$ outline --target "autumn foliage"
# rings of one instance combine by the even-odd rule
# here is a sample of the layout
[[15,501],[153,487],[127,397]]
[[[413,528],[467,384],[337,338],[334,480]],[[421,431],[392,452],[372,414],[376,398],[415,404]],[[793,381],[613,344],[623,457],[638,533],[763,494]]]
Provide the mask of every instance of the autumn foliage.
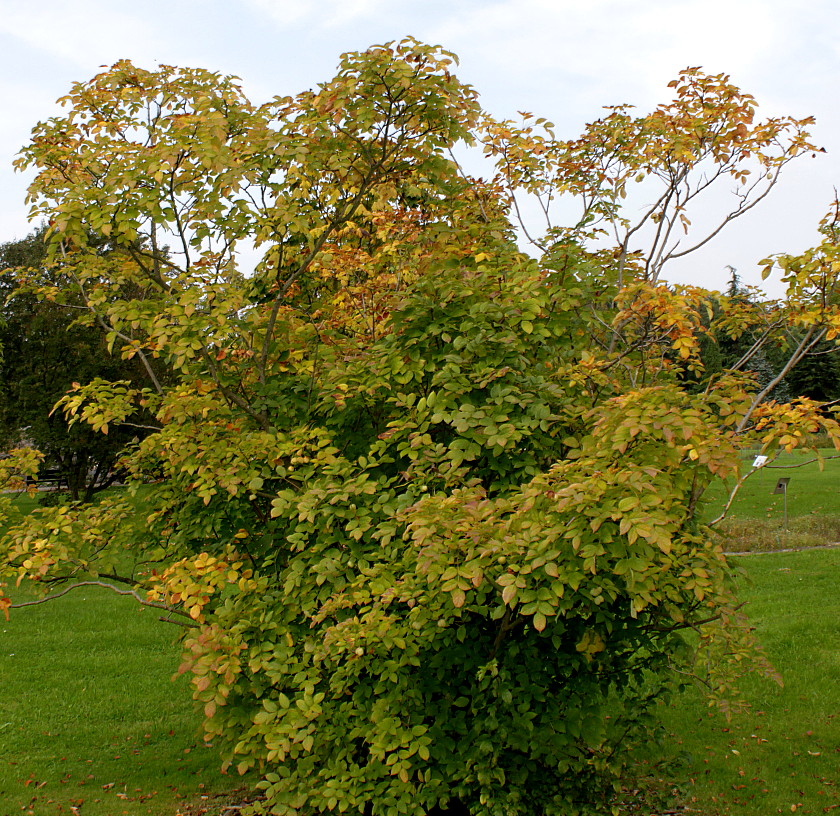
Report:
[[[69,92],[66,114],[38,125],[19,162],[37,172],[30,193],[34,216],[50,219],[52,255],[118,353],[147,362],[148,388],[101,381],[78,384],[61,409],[103,431],[152,414],[154,429],[125,452],[129,493],[93,505],[45,509],[12,525],[2,544],[6,576],[35,579],[48,590],[90,572],[133,585],[185,626],[183,672],[189,672],[207,733],[233,768],[261,770],[268,813],[421,814],[459,804],[475,815],[610,813],[632,750],[655,731],[654,705],[693,675],[723,699],[730,694],[731,671],[756,655],[735,598],[722,542],[705,522],[703,494],[715,478],[737,485],[750,472],[741,450],[793,448],[821,429],[839,442],[838,426],[816,402],[773,403],[749,372],[749,354],[730,370],[707,372],[704,348],[750,330],[762,345],[786,343],[793,363],[840,329],[835,289],[840,263],[835,220],[825,220],[823,244],[803,256],[778,259],[790,288],[787,300],[757,308],[692,287],[667,286],[660,276],[667,262],[701,244],[768,193],[786,163],[810,151],[805,121],[755,119],[755,104],[724,77],[689,69],[673,85],[674,99],[645,117],[614,107],[578,139],[560,140],[544,120],[495,121],[453,73],[454,56],[411,40],[343,56],[337,76],[314,91],[254,106],[233,78],[167,66],[149,72],[124,61]],[[718,178],[737,188],[732,206],[708,235],[692,232],[690,210]],[[533,195],[548,216],[547,229],[516,232],[519,197]],[[488,180],[465,176],[455,156],[465,148],[483,149],[495,168]],[[552,224],[552,204],[567,195],[582,207],[575,224]],[[108,254],[89,250],[91,230],[111,243]],[[156,359],[174,373],[170,385],[159,383]],[[260,259],[253,272],[243,264],[252,243]],[[649,201],[647,209],[624,207],[627,195]]]

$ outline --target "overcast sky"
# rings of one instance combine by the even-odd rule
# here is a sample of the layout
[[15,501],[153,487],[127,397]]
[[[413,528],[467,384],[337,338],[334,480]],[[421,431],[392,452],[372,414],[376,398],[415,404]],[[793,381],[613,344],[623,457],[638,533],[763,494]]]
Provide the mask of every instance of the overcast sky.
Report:
[[725,286],[730,263],[746,282],[758,283],[756,261],[774,252],[799,252],[817,241],[815,229],[840,183],[840,9],[836,0],[575,0],[223,0],[146,0],[142,3],[119,0],[0,0],[0,181],[0,242],[24,236],[29,230],[24,202],[26,178],[12,171],[11,163],[35,123],[57,111],[54,102],[74,81],[86,79],[123,57],[149,69],[160,63],[200,67],[238,75],[253,102],[310,88],[332,76],[340,54],[411,35],[459,54],[459,77],[478,88],[485,108],[498,117],[512,117],[522,109],[553,120],[561,137],[572,138],[608,104],[633,103],[643,114],[670,97],[666,84],[685,66],[701,66],[709,73],[728,72],[734,83],[757,98],[760,115],[816,116],[813,139],[828,152],[794,162],[773,194],[705,252],[689,257],[667,277],[717,288]]

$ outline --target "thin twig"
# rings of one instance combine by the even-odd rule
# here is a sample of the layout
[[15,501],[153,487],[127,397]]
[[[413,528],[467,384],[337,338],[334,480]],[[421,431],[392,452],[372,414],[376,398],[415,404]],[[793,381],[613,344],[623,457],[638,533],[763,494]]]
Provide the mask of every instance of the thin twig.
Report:
[[[61,591],[37,600],[12,604],[10,608],[14,609],[38,605],[60,598],[75,589],[86,586],[96,586],[108,589],[119,595],[130,596],[137,600],[141,605],[166,611],[172,614],[177,614],[189,618],[189,614],[165,604],[147,600],[133,590],[128,589],[122,590],[106,582],[93,580],[75,583]],[[180,624],[190,626],[195,626],[198,624]]]

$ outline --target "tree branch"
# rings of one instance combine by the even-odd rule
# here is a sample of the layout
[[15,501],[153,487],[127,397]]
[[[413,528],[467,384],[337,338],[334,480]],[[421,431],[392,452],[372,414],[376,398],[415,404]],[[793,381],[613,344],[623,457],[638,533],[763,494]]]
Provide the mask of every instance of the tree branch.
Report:
[[[132,597],[142,605],[152,608],[161,609],[171,614],[176,614],[187,618],[191,617],[187,613],[165,604],[146,600],[135,591],[130,589],[122,590],[105,581],[92,580],[77,582],[61,591],[37,600],[12,604],[10,608],[15,609],[38,605],[52,601],[64,596],[73,590],[87,586],[96,586],[108,589],[119,595]],[[181,623],[180,625],[195,627],[199,624],[191,623]]]

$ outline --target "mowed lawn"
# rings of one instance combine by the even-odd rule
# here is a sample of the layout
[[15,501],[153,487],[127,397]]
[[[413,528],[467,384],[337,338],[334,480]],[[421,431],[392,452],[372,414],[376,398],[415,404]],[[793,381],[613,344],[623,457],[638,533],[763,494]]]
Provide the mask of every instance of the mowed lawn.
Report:
[[[84,587],[50,603],[12,610],[10,621],[0,623],[0,816],[71,814],[82,816],[174,816],[190,802],[196,814],[205,803],[213,815],[212,794],[248,784],[234,774],[221,775],[218,752],[200,739],[200,713],[194,710],[186,678],[171,679],[179,663],[178,628],[157,620],[157,612],[98,588]],[[742,595],[770,657],[785,679],[785,688],[747,677],[743,690],[751,708],[728,723],[697,695],[691,692],[663,711],[670,736],[664,753],[681,805],[699,816],[757,816],[776,813],[830,814],[839,808],[840,726],[840,548],[803,552],[734,557],[745,570]],[[814,463],[795,470],[766,468],[751,478],[733,509],[751,527],[781,513],[779,498],[769,493],[779,475],[792,475],[789,502],[790,518],[819,519],[837,507],[840,460],[828,460],[822,473]],[[777,464],[794,464],[797,457],[783,457]]]
[[[158,621],[157,612],[98,587],[83,587],[46,604],[12,610],[9,622],[0,619],[0,816],[71,814],[86,816],[146,815],[173,816],[184,799],[201,802],[201,796],[243,784],[237,776],[222,776],[218,753],[200,739],[200,716],[193,706],[186,677],[171,681],[179,661],[176,626]],[[25,598],[18,592],[13,600]]]
[[671,737],[665,755],[677,761],[676,781],[689,812],[708,816],[762,816],[779,813],[817,814],[840,813],[840,558],[840,547],[802,552],[733,556],[746,571],[741,595],[747,603],[745,608],[771,661],[784,678],[784,689],[764,679],[748,677],[741,688],[750,708],[727,722],[719,712],[711,711],[699,694],[689,693],[668,708],[664,718]]
[[[779,478],[790,478],[787,490],[788,516],[792,517],[840,513],[840,453],[831,449],[821,450],[823,461],[822,470],[813,453],[807,452],[781,453],[776,459],[755,471],[745,480],[730,508],[730,515],[741,518],[761,518],[783,522],[784,508],[784,495],[773,493]],[[721,510],[728,492],[735,484],[731,482],[714,484],[704,498],[707,505],[707,514],[710,518],[716,516]],[[744,458],[744,472],[749,472],[755,454],[750,454]]]
[[[723,535],[723,545],[729,552],[766,551],[822,546],[840,542],[840,454],[832,450],[823,450],[823,468],[810,453],[783,453],[771,463],[753,472],[738,491],[726,519],[717,527]],[[716,483],[704,495],[704,516],[710,521],[721,513],[733,484]],[[781,478],[788,478],[787,495],[787,525],[785,525],[785,496],[773,490]],[[754,456],[745,457],[745,469],[750,469]]]

